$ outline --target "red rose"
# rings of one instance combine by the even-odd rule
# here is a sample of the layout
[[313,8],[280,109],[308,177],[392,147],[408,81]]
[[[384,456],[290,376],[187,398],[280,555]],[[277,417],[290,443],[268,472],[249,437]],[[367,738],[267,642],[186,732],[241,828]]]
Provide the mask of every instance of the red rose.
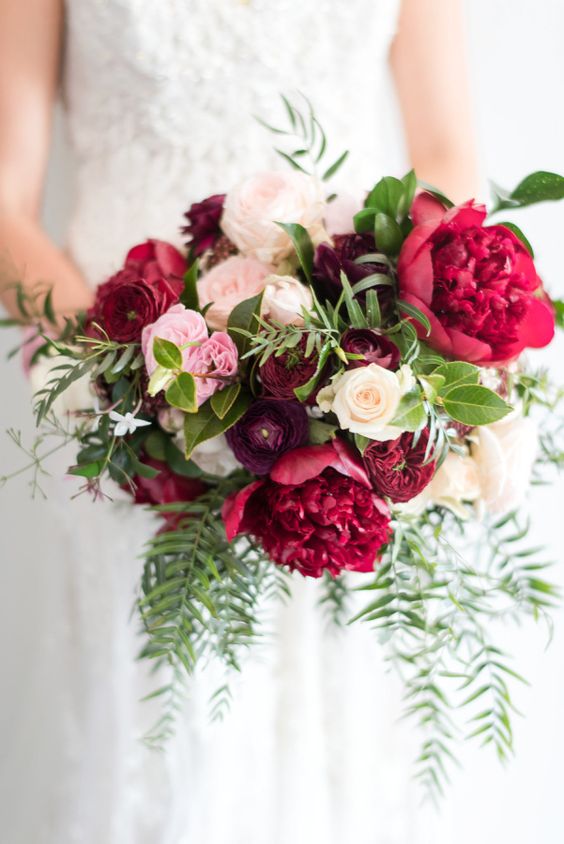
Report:
[[135,488],[134,497],[135,503],[140,504],[163,505],[178,502],[189,502],[203,494],[208,487],[200,480],[179,475],[173,472],[165,462],[144,456],[143,463],[148,465],[155,469],[159,470],[159,474],[152,478],[147,478],[139,476],[134,477]]
[[420,435],[416,445],[413,445],[414,433],[403,433],[397,440],[383,442],[375,441],[371,442],[364,451],[363,460],[374,490],[380,495],[388,497],[395,502],[406,502],[413,498],[427,486],[434,475],[435,465],[433,461],[424,464],[426,448],[428,443],[428,431],[424,430]]
[[[554,336],[554,316],[529,253],[515,234],[502,225],[484,226],[486,208],[471,201],[448,210],[426,193],[415,199],[412,211],[415,226],[405,241],[399,256],[398,271],[401,298],[419,308],[430,319],[431,331],[428,342],[443,354],[482,365],[501,364],[514,359],[527,347],[544,347]],[[416,324],[421,337],[425,339],[425,329]]]
[[348,447],[338,441],[330,445],[304,447],[285,454],[275,465],[268,480],[253,483],[226,501],[223,511],[227,535],[230,542],[238,533],[247,533],[257,538],[273,562],[299,571],[305,576],[320,577],[325,570],[336,576],[344,570],[368,572],[373,570],[381,548],[390,538],[390,515],[386,504],[371,490],[365,473]]
[[87,316],[88,323],[96,322],[104,329],[112,340],[125,343],[139,341],[143,327],[152,323],[173,304],[177,302],[183,287],[182,274],[187,266],[184,258],[172,245],[154,240],[136,246],[127,253],[125,267],[97,288],[95,301]]
[[260,378],[264,394],[281,399],[295,399],[294,389],[307,383],[316,372],[318,363],[318,356],[315,351],[306,359],[305,354],[306,339],[304,338],[296,348],[289,349],[279,356],[272,354],[259,369]]

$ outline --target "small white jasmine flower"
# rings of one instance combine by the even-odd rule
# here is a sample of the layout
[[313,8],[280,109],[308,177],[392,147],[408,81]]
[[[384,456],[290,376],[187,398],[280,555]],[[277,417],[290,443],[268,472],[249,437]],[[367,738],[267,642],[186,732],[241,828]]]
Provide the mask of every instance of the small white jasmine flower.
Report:
[[113,409],[109,414],[110,419],[116,423],[114,430],[114,436],[123,436],[128,433],[133,434],[137,428],[149,425],[152,423],[146,420],[137,419],[133,413],[129,412],[123,415]]

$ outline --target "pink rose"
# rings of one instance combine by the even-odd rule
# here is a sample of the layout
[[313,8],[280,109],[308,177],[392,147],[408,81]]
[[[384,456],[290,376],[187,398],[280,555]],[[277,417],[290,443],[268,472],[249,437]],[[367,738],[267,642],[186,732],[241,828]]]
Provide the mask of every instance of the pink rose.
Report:
[[277,264],[290,255],[293,248],[289,237],[276,222],[299,223],[305,227],[316,244],[326,236],[323,225],[325,206],[319,184],[313,177],[297,171],[286,172],[268,171],[251,177],[227,194],[221,224],[223,231],[243,254],[266,263]]
[[216,392],[224,387],[228,381],[234,378],[238,372],[238,353],[236,345],[228,334],[224,332],[215,332],[199,346],[193,348],[185,360],[185,369],[195,375],[204,375],[209,373],[209,378],[196,377],[197,395],[198,406],[202,404]]
[[[150,376],[157,367],[153,352],[154,339],[159,338],[168,340],[180,347],[187,343],[201,343],[208,339],[208,330],[204,319],[201,314],[186,308],[181,304],[176,304],[171,307],[153,323],[145,327],[142,332],[141,344],[147,370]],[[188,361],[195,347],[188,347],[182,351],[183,361],[183,367],[188,370]]]
[[226,328],[229,315],[237,304],[256,295],[264,289],[266,279],[272,272],[272,268],[252,258],[233,256],[222,262],[201,277],[198,283],[198,292],[200,303],[203,306],[213,303],[206,313],[206,320],[211,327],[221,330]]

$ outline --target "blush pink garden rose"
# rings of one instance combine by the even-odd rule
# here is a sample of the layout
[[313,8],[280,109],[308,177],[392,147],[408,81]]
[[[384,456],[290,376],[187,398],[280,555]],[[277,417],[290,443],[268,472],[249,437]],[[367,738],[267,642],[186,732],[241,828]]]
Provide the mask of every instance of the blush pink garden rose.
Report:
[[227,194],[221,224],[222,230],[245,256],[254,258],[262,262],[277,265],[291,254],[293,247],[290,238],[276,222],[298,223],[305,227],[316,244],[327,237],[323,223],[325,205],[319,181],[308,175],[300,172],[265,171],[247,179]]
[[[398,262],[400,297],[420,309],[431,322],[429,344],[445,355],[482,365],[498,365],[514,360],[526,347],[541,348],[553,339],[555,324],[553,309],[543,289],[530,254],[514,233],[502,225],[484,226],[486,208],[471,201],[447,210],[429,194],[422,194],[413,201],[412,214],[415,225],[403,245]],[[420,336],[425,339],[424,327],[415,324]]]
[[[144,328],[142,332],[141,345],[147,371],[150,377],[158,366],[153,353],[153,346],[155,338],[160,338],[168,340],[180,347],[188,343],[195,343],[200,344],[208,339],[208,329],[205,321],[201,314],[185,307],[181,304],[176,304],[171,307],[155,321]],[[184,369],[188,370],[188,366],[193,347],[188,347],[182,351]]]
[[187,371],[200,376],[209,374],[209,377],[196,377],[197,397],[198,405],[202,404],[216,392],[231,382],[238,372],[238,351],[234,342],[226,332],[214,332],[209,338],[190,351],[185,364]]
[[269,275],[265,280],[264,294],[262,302],[261,315],[268,320],[273,320],[284,325],[304,325],[303,310],[311,311],[313,304],[312,294],[310,288],[291,276]]
[[272,267],[253,258],[238,256],[233,256],[222,262],[201,277],[198,283],[198,290],[199,300],[202,307],[212,303],[206,314],[206,320],[210,326],[219,330],[224,330],[227,326],[229,316],[234,307],[241,302],[258,294],[264,289],[266,279],[272,272]]

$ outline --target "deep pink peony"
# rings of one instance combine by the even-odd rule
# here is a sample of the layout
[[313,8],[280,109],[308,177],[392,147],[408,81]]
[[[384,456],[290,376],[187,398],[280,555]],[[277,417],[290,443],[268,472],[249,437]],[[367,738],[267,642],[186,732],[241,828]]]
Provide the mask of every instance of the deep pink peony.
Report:
[[229,541],[242,532],[257,538],[275,563],[300,571],[304,576],[319,577],[326,571],[335,576],[344,570],[368,572],[373,570],[381,548],[390,538],[390,515],[387,505],[371,489],[365,472],[352,451],[340,440],[330,444],[300,448],[286,454],[275,464],[268,480],[254,482],[226,501],[222,512]]
[[[483,226],[487,209],[470,201],[446,211],[440,203],[428,194],[422,194],[415,199],[412,211],[415,226],[405,241],[399,256],[398,271],[401,298],[419,308],[431,322],[431,334],[426,340],[444,355],[482,365],[502,364],[514,359],[527,347],[539,348],[547,345],[554,336],[554,314],[529,253],[514,233],[502,225]],[[425,339],[425,329],[416,323],[421,338]]]

